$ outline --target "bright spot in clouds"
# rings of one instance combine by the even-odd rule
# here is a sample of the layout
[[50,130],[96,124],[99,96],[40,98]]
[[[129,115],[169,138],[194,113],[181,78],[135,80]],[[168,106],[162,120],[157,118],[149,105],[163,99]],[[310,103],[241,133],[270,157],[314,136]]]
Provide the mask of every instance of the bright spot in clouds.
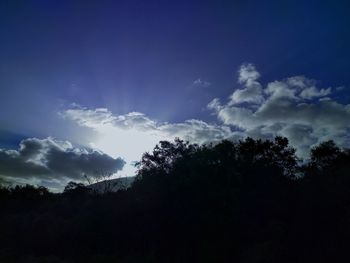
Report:
[[152,149],[159,141],[160,137],[150,133],[146,131],[141,131],[134,129],[124,129],[114,126],[110,124],[105,124],[107,125],[100,126],[98,130],[98,134],[94,140],[90,145],[94,148],[96,148],[115,158],[121,156],[127,163],[123,170],[119,175],[125,176],[129,176],[135,174],[135,169],[133,165],[133,161],[139,161],[143,153]]
[[87,128],[93,129],[97,134],[89,146],[102,151],[114,157],[122,157],[127,163],[120,175],[125,176],[134,175],[136,170],[133,166],[133,163],[140,160],[143,153],[152,150],[157,143],[161,140],[172,140],[176,137],[195,143],[202,143],[218,141],[231,135],[232,131],[228,126],[222,125],[214,125],[198,120],[188,120],[182,123],[162,123],[152,120],[142,113],[133,112],[123,115],[114,115],[106,108],[90,109],[74,105],[74,107],[65,111],[60,113],[60,115],[76,122],[80,125]]

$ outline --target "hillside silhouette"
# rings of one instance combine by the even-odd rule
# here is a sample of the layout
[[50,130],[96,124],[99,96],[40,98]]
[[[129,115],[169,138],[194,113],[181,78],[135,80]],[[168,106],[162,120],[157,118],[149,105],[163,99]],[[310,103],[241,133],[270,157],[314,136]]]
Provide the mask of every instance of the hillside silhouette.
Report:
[[138,173],[131,187],[114,192],[97,192],[81,183],[72,182],[67,185],[63,193],[55,194],[43,187],[30,186],[0,187],[0,262],[87,262],[239,262],[250,263],[285,262],[345,262],[349,259],[348,246],[350,239],[350,150],[338,148],[332,140],[325,142],[311,149],[309,161],[300,161],[286,138],[276,137],[274,141],[247,139],[237,142],[225,140],[219,143],[199,146],[177,139],[173,142],[162,141],[149,153],[145,153],[137,164]]

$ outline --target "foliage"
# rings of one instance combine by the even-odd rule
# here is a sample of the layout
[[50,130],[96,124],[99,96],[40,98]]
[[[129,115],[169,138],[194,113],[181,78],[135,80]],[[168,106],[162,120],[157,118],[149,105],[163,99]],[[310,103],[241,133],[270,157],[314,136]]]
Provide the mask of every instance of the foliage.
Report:
[[199,146],[177,139],[173,142],[162,141],[149,153],[145,153],[138,164],[138,172],[136,180],[131,188],[113,193],[95,194],[82,184],[70,182],[62,194],[51,194],[44,188],[29,186],[10,188],[0,187],[1,230],[0,241],[0,262],[50,262],[254,262],[334,262],[347,261],[350,235],[350,151],[338,148],[332,141],[325,142],[312,149],[309,162],[303,163],[296,157],[294,148],[289,147],[287,138],[276,137],[275,141],[247,139],[236,142],[226,140],[219,143]]

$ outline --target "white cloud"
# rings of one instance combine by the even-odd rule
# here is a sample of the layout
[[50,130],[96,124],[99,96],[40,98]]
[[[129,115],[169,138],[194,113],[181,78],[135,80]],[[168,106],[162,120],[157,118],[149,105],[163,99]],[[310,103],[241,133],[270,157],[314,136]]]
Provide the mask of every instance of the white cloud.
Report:
[[174,137],[178,137],[188,141],[201,144],[211,142],[219,141],[232,135],[231,129],[227,126],[209,124],[203,121],[192,119],[194,120],[188,120],[182,123],[166,124],[161,125],[158,127],[159,131],[163,134],[163,136],[169,139],[173,139]]
[[269,98],[269,100],[274,100],[286,98],[285,99],[299,100],[298,99],[296,95],[297,89],[296,91],[295,87],[289,85],[287,81],[275,81],[270,83],[269,83],[265,89],[264,88],[264,92]]
[[220,100],[221,99],[215,98],[210,102],[208,103],[207,108],[211,110],[215,110],[217,111],[221,109],[221,105]]
[[[267,139],[278,135],[288,137],[292,145],[297,148],[298,155],[305,156],[309,151],[310,147],[323,141],[332,139],[341,146],[348,147],[350,143],[349,137],[350,123],[350,105],[343,105],[332,99],[332,88],[323,89],[318,88],[315,81],[304,76],[296,76],[270,82],[265,85],[259,82],[260,74],[252,64],[243,64],[239,70],[238,81],[243,87],[234,91],[229,98],[227,103],[221,103],[218,98],[214,98],[206,107],[215,113],[222,124],[212,124],[199,120],[189,120],[179,123],[164,123],[154,120],[142,113],[134,112],[122,115],[116,115],[107,109],[92,109],[76,106],[61,113],[61,115],[76,122],[82,126],[92,129],[100,135],[91,142],[95,147],[113,156],[121,156],[130,162],[140,159],[143,152],[150,151],[161,140],[173,140],[176,136],[194,143],[206,143],[229,138],[236,139],[248,136]],[[135,169],[129,167],[125,169],[126,175],[134,173]]]
[[203,80],[200,78],[197,79],[193,82],[193,86],[198,87],[203,87],[205,88],[211,86],[211,83],[207,81]]
[[238,79],[239,83],[245,84],[248,85],[254,82],[258,79],[260,78],[260,73],[258,72],[253,64],[248,63],[248,64],[242,64],[239,70],[239,77]]
[[[115,115],[107,109],[90,109],[82,107],[75,107],[60,113],[62,116],[76,122],[80,125],[92,129],[98,133],[97,138],[94,138],[91,145],[113,156],[122,156],[127,162],[131,163],[139,160],[144,152],[151,151],[156,144],[161,140],[172,140],[177,137],[199,144],[221,140],[232,136],[232,131],[227,125],[220,125],[210,124],[200,120],[189,120],[179,123],[164,123],[153,120],[142,113],[134,112],[122,115]],[[126,175],[131,175],[135,172],[134,168],[128,166],[123,171]]]
[[[332,99],[332,88],[325,89],[316,87],[316,82],[303,76],[296,76],[268,83],[265,87],[257,81],[260,75],[252,64],[244,64],[239,71],[239,82],[243,85],[243,89],[235,90],[226,104],[221,104],[218,98],[208,104],[208,108],[214,110],[218,117],[225,125],[229,125],[235,127],[241,131],[244,135],[263,138],[267,138],[279,135],[285,136],[289,138],[292,145],[297,148],[299,154],[304,155],[309,152],[310,147],[322,141],[332,139],[341,146],[350,147],[350,105],[341,104]],[[258,87],[255,92],[248,92],[251,85]]]
[[242,89],[238,89],[231,94],[229,104],[232,105],[239,104],[244,102],[251,103],[256,103],[258,104],[264,102],[264,97],[263,97],[261,84],[257,81],[260,77],[260,73],[256,69],[254,65],[250,64],[245,64],[240,67],[239,71],[239,75],[238,82],[245,87]]
[[312,86],[305,89],[300,93],[300,97],[307,99],[311,99],[317,97],[323,97],[328,95],[331,94],[331,88],[323,89],[319,90],[315,88],[317,87]]

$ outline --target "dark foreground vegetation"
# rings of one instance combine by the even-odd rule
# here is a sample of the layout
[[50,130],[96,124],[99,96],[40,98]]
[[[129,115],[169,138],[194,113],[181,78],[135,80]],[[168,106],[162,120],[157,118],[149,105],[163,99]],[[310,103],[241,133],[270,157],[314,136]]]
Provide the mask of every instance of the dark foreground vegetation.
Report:
[[311,150],[310,161],[305,164],[298,162],[293,149],[289,147],[287,139],[277,137],[274,142],[247,139],[238,143],[224,141],[216,145],[199,146],[187,144],[177,139],[174,143],[161,142],[152,153],[144,155],[139,165],[139,175],[131,188],[113,193],[96,194],[82,185],[71,183],[62,194],[54,194],[41,187],[25,186],[8,189],[3,186],[0,191],[0,262],[139,262],[299,262],[350,262],[350,151],[339,149],[333,142],[326,142]]

